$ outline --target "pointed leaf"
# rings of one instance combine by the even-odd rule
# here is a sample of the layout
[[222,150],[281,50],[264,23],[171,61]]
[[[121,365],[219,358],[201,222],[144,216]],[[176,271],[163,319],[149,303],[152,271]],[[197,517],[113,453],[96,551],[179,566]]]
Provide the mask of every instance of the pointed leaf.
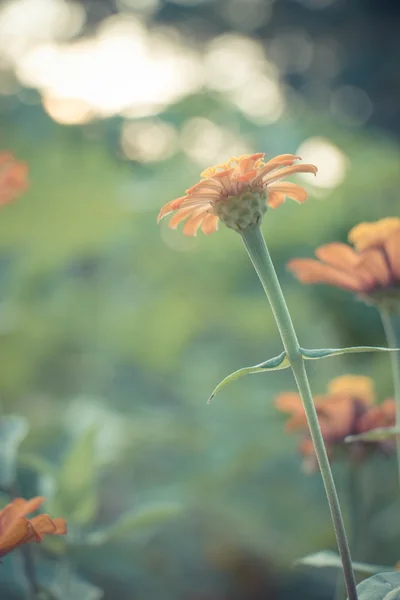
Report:
[[357,586],[358,596],[358,600],[399,600],[400,596],[400,572],[383,572],[385,573],[380,573],[363,581]]
[[[335,568],[342,569],[342,563],[339,555],[332,551],[322,551],[305,556],[295,561],[295,565],[307,565],[320,568]],[[390,571],[391,567],[370,564],[357,562],[352,563],[353,568],[356,572],[368,574],[380,573],[383,571]]]
[[250,367],[240,369],[231,374],[219,383],[208,400],[209,404],[213,397],[227,384],[246,375],[288,368],[290,364],[285,351],[279,355],[264,362]]
[[377,428],[360,434],[347,436],[345,439],[345,443],[360,442],[367,442],[382,441],[396,437],[400,435],[400,429],[395,427],[388,427],[386,428]]
[[183,510],[180,504],[172,502],[165,502],[146,506],[142,508],[137,509],[122,516],[112,525],[102,530],[89,534],[86,538],[89,543],[97,545],[107,542],[111,539],[118,539],[133,534],[150,527],[159,526],[175,517]]
[[391,352],[400,351],[400,349],[394,348],[389,348],[369,346],[360,346],[356,347],[352,347],[335,349],[308,349],[300,348],[301,353],[305,359],[313,359],[313,360],[332,356],[336,356],[344,354],[354,353],[375,352]]
[[0,485],[4,487],[9,487],[14,482],[16,474],[16,469],[17,453],[21,443],[27,434],[29,428],[27,420],[23,417],[15,415],[10,415],[0,418],[0,454],[1,458],[0,465]]

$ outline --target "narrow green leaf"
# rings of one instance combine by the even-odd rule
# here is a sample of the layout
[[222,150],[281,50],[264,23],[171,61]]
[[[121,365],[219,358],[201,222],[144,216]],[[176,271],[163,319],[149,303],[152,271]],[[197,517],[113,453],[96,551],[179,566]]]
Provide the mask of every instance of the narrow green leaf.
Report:
[[290,363],[288,359],[285,351],[280,354],[280,355],[270,359],[260,364],[238,370],[228,376],[218,384],[209,398],[207,403],[210,403],[214,396],[227,384],[246,375],[264,372],[284,369],[289,367]]
[[182,510],[182,506],[174,502],[165,502],[146,506],[142,508],[137,509],[122,516],[112,525],[104,529],[92,533],[86,536],[86,539],[89,544],[97,545],[108,542],[111,539],[119,539],[136,533],[144,529],[159,526],[177,516]]
[[391,352],[400,351],[400,349],[394,348],[389,348],[369,346],[359,346],[357,347],[353,347],[334,349],[308,349],[300,348],[301,353],[305,359],[310,359],[314,360],[318,359],[332,356],[336,356],[344,354],[354,353],[375,352]]
[[360,434],[347,436],[345,439],[346,443],[358,442],[362,441],[365,442],[382,441],[396,437],[400,435],[400,429],[395,427],[389,427],[385,428],[377,428]]
[[[342,563],[338,554],[331,551],[322,551],[305,556],[295,561],[295,565],[306,565],[321,568],[337,568],[342,569]],[[394,570],[390,567],[357,562],[353,562],[352,565],[354,570],[359,573],[370,574],[380,573],[384,571]]]
[[400,572],[383,572],[366,579],[357,586],[358,596],[359,600],[399,600],[400,596]]
[[9,487],[15,481],[16,471],[17,453],[21,443],[27,434],[29,428],[27,420],[23,417],[15,415],[11,415],[0,418],[0,454],[1,458],[0,465],[0,485],[4,487]]

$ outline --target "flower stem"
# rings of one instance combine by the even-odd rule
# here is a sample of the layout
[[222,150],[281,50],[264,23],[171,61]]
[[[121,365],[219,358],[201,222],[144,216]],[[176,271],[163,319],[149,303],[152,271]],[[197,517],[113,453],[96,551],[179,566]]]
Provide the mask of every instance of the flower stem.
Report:
[[291,367],[304,407],[310,431],[325,488],[342,563],[348,598],[350,600],[357,600],[357,594],[356,585],[346,533],[338,497],[314,404],[303,357],[301,353],[299,344],[286,302],[262,233],[260,226],[248,228],[240,233],[250,258],[266,293],[272,309]]
[[[400,313],[390,309],[381,309],[381,316],[388,344],[392,348],[400,348]],[[391,360],[393,379],[393,383],[396,411],[396,427],[400,428],[400,352],[391,352]],[[400,483],[400,436],[396,436],[397,458],[399,474],[399,485]]]

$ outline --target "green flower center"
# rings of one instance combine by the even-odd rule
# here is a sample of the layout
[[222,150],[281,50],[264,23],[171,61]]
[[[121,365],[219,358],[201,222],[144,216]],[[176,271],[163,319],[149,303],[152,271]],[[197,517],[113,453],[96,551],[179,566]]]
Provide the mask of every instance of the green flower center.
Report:
[[250,192],[246,192],[239,196],[230,196],[220,199],[213,207],[213,213],[217,215],[226,226],[240,232],[252,226],[259,224],[267,210],[265,193]]

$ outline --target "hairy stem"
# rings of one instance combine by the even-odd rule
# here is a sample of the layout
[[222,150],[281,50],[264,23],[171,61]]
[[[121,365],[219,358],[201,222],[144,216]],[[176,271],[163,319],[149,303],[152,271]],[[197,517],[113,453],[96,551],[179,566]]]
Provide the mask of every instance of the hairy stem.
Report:
[[[388,344],[392,348],[400,348],[400,312],[388,309],[381,309],[381,316]],[[392,369],[394,394],[396,407],[396,427],[400,429],[400,352],[390,352]],[[399,474],[399,485],[400,483],[400,436],[396,436],[397,458]]]
[[271,259],[260,228],[260,226],[246,228],[241,234],[247,251],[268,298],[279,330],[303,404],[322,477],[329,505],[337,542],[342,562],[347,592],[349,600],[357,600],[357,594],[356,585],[346,533],[338,497],[312,396],[304,361],[294,327]]

